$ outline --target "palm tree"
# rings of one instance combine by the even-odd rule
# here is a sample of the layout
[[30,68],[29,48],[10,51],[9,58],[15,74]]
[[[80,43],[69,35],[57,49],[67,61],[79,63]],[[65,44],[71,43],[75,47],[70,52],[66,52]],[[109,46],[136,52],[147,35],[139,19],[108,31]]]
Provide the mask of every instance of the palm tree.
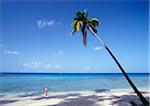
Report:
[[101,44],[107,51],[115,62],[122,72],[126,79],[133,89],[134,91],[138,96],[144,105],[144,106],[148,106],[149,104],[149,103],[143,96],[133,83],[124,70],[116,58],[110,50],[103,40],[100,36],[99,37],[97,33],[96,26],[100,25],[99,24],[99,20],[96,18],[88,18],[88,13],[85,9],[84,11],[80,11],[76,13],[76,17],[74,19],[72,23],[73,27],[73,31],[72,32],[73,34],[77,31],[81,30],[83,37],[83,42],[86,48],[87,38],[87,29],[90,30],[90,31],[98,40]]

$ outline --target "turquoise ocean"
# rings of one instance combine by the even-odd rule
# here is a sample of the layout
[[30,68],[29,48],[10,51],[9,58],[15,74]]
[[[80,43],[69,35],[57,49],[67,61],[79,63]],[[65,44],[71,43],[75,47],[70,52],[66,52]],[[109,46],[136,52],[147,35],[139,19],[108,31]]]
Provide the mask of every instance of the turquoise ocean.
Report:
[[[31,93],[29,92],[36,93],[43,92],[44,88],[48,88],[48,91],[51,92],[55,92],[74,91],[89,91],[102,90],[125,89],[131,89],[130,85],[128,83],[124,77],[121,73],[86,73],[88,74],[78,73],[74,74],[68,73],[52,73],[54,74],[46,73],[35,73],[37,74],[29,73],[1,73],[0,76],[0,92],[1,94],[20,93]],[[130,73],[129,76],[137,87],[137,88],[142,89],[149,89],[150,82],[149,81],[149,74],[147,73]]]

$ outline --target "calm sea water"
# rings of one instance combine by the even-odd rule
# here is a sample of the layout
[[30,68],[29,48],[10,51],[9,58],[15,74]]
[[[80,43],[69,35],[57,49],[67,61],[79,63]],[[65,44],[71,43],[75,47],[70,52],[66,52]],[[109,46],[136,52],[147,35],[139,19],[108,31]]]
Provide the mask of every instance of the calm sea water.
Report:
[[[131,88],[122,74],[0,74],[0,93],[12,93],[31,92],[43,92],[43,90],[46,86],[47,87],[49,91],[55,92],[72,91],[87,91],[105,89],[129,89]],[[142,74],[128,74],[137,87],[140,88],[148,89],[149,87],[150,82],[149,81],[149,74],[144,73]]]

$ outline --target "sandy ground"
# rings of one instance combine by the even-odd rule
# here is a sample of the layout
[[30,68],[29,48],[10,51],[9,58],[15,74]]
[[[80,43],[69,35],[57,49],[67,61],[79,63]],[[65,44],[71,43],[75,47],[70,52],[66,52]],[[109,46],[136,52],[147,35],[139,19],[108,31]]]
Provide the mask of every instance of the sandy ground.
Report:
[[[42,94],[38,94],[32,93],[34,94],[29,94],[7,95],[0,95],[0,102],[1,106],[143,106],[140,104],[142,104],[141,102],[134,92],[130,90],[95,90],[97,91],[92,91],[74,92],[60,92],[55,93],[49,92],[49,93],[48,97],[46,97]],[[141,90],[142,94],[144,95],[147,100],[149,100],[150,94],[150,90]]]

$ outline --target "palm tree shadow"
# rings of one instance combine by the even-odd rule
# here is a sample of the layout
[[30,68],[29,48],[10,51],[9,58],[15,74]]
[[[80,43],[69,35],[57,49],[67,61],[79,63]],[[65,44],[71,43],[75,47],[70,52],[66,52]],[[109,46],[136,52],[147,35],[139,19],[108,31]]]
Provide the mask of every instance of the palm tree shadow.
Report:
[[113,96],[109,98],[104,98],[104,96],[91,95],[87,96],[78,96],[77,98],[65,99],[66,100],[54,106],[99,106],[97,103],[97,102],[102,101],[116,99],[117,98],[118,100],[118,97],[114,96]]
[[[139,96],[133,95],[121,95],[123,96],[119,96],[119,98],[117,100],[113,101],[112,106],[114,105],[121,106],[129,106],[127,105],[136,106],[144,106],[138,97]],[[146,97],[147,100],[149,100],[149,97]]]
[[0,100],[0,102],[1,106],[5,104],[11,103],[19,101],[20,100]]
[[[112,94],[106,91],[110,91],[106,89],[102,89],[100,90],[95,90],[95,94],[94,94],[86,96],[84,96],[79,93],[73,93],[62,95],[57,95],[51,96],[44,98],[46,97],[42,97],[34,98],[34,100],[51,99],[55,98],[58,99],[63,99],[65,100],[61,102],[58,104],[52,106],[97,106],[98,101],[99,102],[102,102],[107,100],[111,101],[111,105],[114,106],[114,105],[121,106],[144,106],[138,97],[139,96],[134,95],[131,91],[130,95],[126,95],[118,96]],[[111,96],[107,97],[102,95],[102,96],[96,94],[97,93],[102,93],[100,92],[104,92],[109,94]],[[149,100],[149,97],[145,98],[148,100]],[[69,97],[73,97],[74,98],[69,98]]]
[[96,106],[96,102],[97,102],[99,97],[95,95],[90,95],[92,96],[78,96],[77,98],[69,99],[65,99],[65,101],[60,103],[61,104],[54,105],[57,106]]

